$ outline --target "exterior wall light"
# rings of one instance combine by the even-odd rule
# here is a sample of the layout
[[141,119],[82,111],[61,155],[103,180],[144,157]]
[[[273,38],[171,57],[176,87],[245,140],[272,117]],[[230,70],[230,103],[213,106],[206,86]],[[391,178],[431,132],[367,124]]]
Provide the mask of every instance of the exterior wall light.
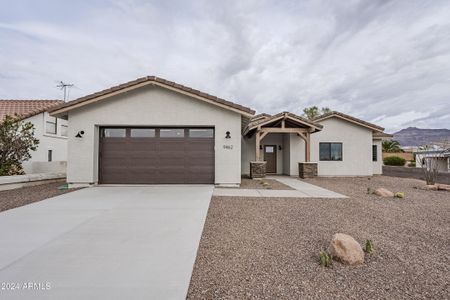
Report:
[[82,138],[82,136],[83,136],[85,132],[82,130],[78,132],[75,137],[78,138]]
[[282,150],[282,146],[280,144],[278,147],[278,150],[282,151],[280,150]]
[[225,138],[228,139],[230,139],[231,138],[229,130],[228,132],[227,130]]

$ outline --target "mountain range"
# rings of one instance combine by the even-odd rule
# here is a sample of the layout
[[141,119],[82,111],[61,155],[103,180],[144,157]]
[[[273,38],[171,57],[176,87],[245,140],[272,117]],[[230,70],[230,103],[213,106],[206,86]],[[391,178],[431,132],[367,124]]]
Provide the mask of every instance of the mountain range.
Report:
[[409,127],[394,133],[393,140],[398,141],[403,147],[408,146],[415,146],[428,145],[434,142],[441,142],[445,141],[450,143],[450,129],[423,129],[415,127]]

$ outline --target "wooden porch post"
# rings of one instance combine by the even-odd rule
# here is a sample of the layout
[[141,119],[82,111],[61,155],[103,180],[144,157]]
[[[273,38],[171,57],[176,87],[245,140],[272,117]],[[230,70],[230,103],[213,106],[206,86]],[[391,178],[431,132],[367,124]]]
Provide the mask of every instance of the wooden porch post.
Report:
[[310,133],[308,132],[306,132],[305,149],[305,160],[306,162],[310,162]]
[[255,161],[260,161],[260,132],[258,129],[255,136],[256,143],[255,144]]

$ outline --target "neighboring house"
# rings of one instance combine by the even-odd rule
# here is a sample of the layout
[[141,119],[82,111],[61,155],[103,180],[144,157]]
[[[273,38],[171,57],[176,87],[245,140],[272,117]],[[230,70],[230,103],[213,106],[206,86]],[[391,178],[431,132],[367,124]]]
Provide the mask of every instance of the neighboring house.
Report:
[[216,97],[154,76],[142,78],[68,102],[51,111],[52,116],[69,119],[67,180],[72,186],[103,183],[143,184],[148,183],[214,183],[218,185],[239,185],[243,174],[249,174],[250,161],[267,160],[267,173],[282,174],[298,176],[299,163],[317,163],[319,176],[369,176],[381,173],[381,144],[383,128],[341,113],[334,112],[311,121],[287,112],[274,115],[263,114],[255,116],[252,109]]
[[7,115],[13,116],[18,115],[24,122],[30,122],[34,125],[35,131],[35,136],[40,142],[36,151],[31,152],[31,159],[23,163],[23,168],[26,173],[64,173],[66,168],[67,152],[67,135],[68,125],[67,120],[53,117],[48,114],[48,110],[65,102],[58,100],[0,100],[0,121]]
[[440,149],[442,150],[427,150],[419,151],[415,152],[416,167],[420,168],[426,164],[427,164],[428,160],[433,160],[431,165],[436,166],[437,170],[441,172],[450,172],[450,150]]

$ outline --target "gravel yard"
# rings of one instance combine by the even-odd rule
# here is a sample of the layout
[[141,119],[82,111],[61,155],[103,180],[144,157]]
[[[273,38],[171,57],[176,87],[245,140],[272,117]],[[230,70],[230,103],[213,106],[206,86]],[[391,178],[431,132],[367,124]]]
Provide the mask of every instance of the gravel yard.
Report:
[[64,190],[60,190],[57,188],[65,183],[62,180],[61,182],[57,182],[45,184],[34,186],[25,187],[17,189],[12,190],[0,191],[0,212],[18,207],[46,199],[51,197],[70,192],[77,189]]
[[[270,179],[254,179],[242,178],[240,187],[238,188],[245,189],[263,189],[284,190],[292,190],[294,189],[276,180]],[[262,184],[265,183],[267,184]]]
[[[307,180],[307,182],[347,195],[349,199],[266,198],[214,197],[211,202],[188,294],[189,299],[396,299],[450,299],[450,258],[449,254],[450,240],[450,193],[413,189],[424,182],[412,179],[378,176],[370,179],[366,178],[318,178]],[[376,251],[371,257],[366,255],[366,265],[351,267],[335,262],[330,269],[319,266],[317,257],[320,250],[327,247],[332,235],[337,232],[351,234],[362,245],[367,238],[373,240]],[[387,199],[367,194],[368,188],[386,187],[394,192],[403,191],[406,195],[406,199]]]

